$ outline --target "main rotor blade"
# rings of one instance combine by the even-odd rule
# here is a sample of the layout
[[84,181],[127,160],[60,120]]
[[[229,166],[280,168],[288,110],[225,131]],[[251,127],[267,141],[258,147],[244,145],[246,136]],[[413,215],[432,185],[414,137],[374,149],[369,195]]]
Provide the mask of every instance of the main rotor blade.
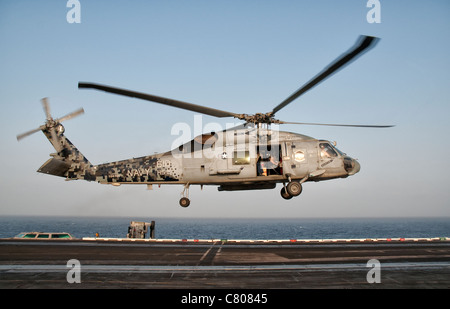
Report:
[[143,93],[103,85],[91,83],[78,82],[78,88],[90,88],[112,93],[145,100],[154,102],[175,107],[192,111],[197,112],[208,115],[222,118],[223,117],[234,117],[238,118],[240,115],[229,112],[211,108],[181,101],[171,99]]
[[77,116],[84,113],[84,109],[82,108],[81,108],[77,110],[56,120],[56,122],[60,122],[68,120]]
[[272,110],[271,114],[272,116],[277,112],[300,96],[321,82],[325,79],[329,77],[337,71],[354,60],[364,52],[375,46],[379,39],[375,37],[367,36],[360,36],[357,41],[355,45],[348,51],[340,56],[320,73],[290,96]]
[[353,127],[372,128],[386,128],[393,127],[396,125],[369,125],[349,124],[333,124],[313,123],[293,122],[278,121],[278,123],[283,124],[289,124],[308,125],[328,126]]

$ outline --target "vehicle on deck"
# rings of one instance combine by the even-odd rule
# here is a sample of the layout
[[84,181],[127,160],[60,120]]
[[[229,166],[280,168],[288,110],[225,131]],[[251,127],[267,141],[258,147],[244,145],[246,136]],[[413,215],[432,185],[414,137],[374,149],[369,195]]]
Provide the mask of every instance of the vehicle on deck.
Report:
[[13,238],[18,239],[49,239],[53,240],[62,239],[66,240],[71,239],[76,239],[74,236],[69,233],[65,232],[52,233],[44,232],[23,232],[21,233],[20,233]]

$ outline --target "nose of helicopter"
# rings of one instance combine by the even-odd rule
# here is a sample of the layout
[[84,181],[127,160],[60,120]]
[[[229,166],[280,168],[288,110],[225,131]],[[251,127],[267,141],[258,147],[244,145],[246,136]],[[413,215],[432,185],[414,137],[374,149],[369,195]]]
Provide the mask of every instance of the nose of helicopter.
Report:
[[347,172],[350,176],[355,174],[359,172],[361,167],[359,162],[357,160],[350,157],[345,157],[344,160],[344,167]]
[[352,159],[354,163],[354,167],[353,168],[349,173],[349,175],[353,175],[359,172],[361,167],[359,162],[355,159]]

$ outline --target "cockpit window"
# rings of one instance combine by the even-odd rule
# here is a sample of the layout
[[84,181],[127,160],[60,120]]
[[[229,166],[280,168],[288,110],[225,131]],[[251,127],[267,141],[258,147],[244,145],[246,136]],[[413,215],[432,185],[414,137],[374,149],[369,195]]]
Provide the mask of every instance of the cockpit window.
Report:
[[332,147],[339,153],[340,156],[345,156],[345,153],[344,153],[336,147]]
[[328,143],[320,143],[319,145],[320,149],[320,153],[322,158],[326,158],[337,157],[338,155],[334,148]]

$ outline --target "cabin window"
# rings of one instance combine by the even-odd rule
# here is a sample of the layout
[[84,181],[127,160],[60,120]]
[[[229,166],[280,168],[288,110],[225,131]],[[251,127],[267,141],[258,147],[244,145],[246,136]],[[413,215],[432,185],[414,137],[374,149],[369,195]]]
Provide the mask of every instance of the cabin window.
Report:
[[71,237],[67,234],[53,234],[52,233],[51,238],[57,238],[61,239],[62,238],[69,238]]
[[250,152],[248,151],[235,151],[233,157],[233,165],[243,165],[250,164]]
[[207,145],[211,146],[212,145],[217,141],[218,137],[218,135],[214,132],[210,132],[212,133],[204,134],[203,134],[194,138],[195,142],[196,142],[202,145]]
[[296,151],[294,155],[294,157],[295,161],[300,162],[304,161],[305,159],[305,155],[303,151]]
[[216,132],[211,132],[211,133],[199,135],[192,140],[178,147],[178,152],[181,153],[192,153],[196,151],[200,151],[209,148],[214,149],[215,142],[218,140],[218,136]]

